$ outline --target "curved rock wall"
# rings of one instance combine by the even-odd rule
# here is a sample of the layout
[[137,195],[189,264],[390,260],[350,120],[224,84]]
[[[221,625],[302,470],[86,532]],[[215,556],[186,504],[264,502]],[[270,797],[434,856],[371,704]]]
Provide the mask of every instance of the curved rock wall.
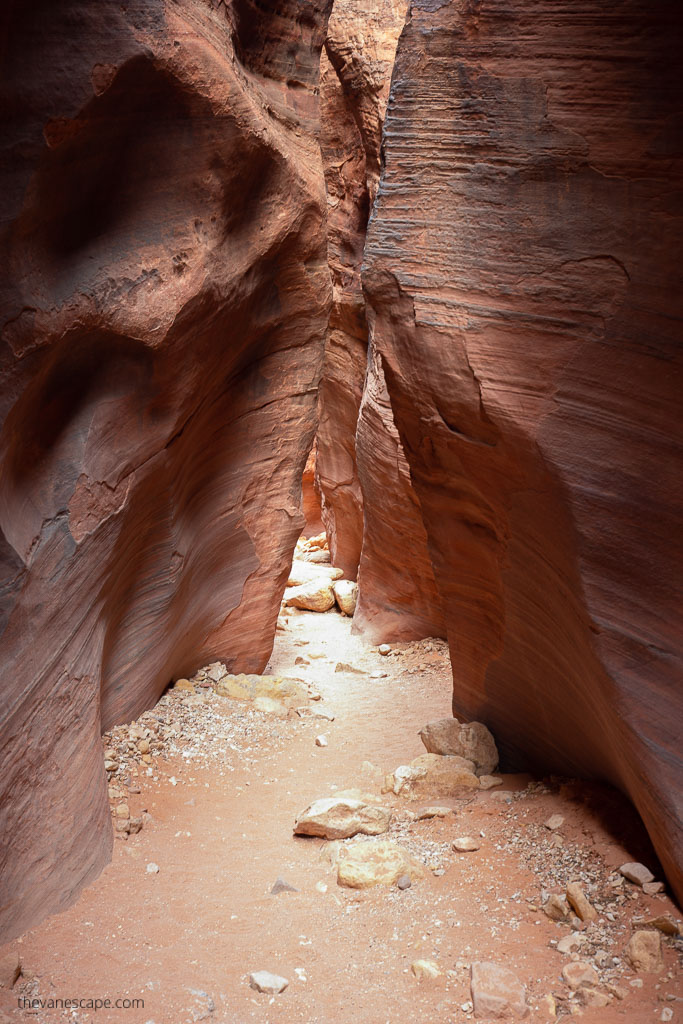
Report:
[[394,642],[446,635],[446,628],[428,549],[426,534],[419,501],[413,488],[409,470],[394,421],[380,357],[372,344],[356,436],[359,479],[366,499],[364,507],[364,538],[359,571],[359,590],[353,625],[372,643]]
[[510,0],[497,4],[417,0],[399,45],[385,130],[386,166],[366,248],[365,290],[376,313],[374,340],[384,365],[390,399],[423,514],[447,623],[455,680],[454,711],[489,724],[507,765],[608,778],[629,793],[646,824],[678,897],[683,898],[680,626],[681,570],[681,304],[680,80],[681,17],[673,3],[632,0],[613,6],[587,0],[559,6],[547,0]]
[[301,529],[301,477],[315,428],[315,404],[331,297],[326,254],[324,186],[318,144],[318,62],[329,4],[282,2],[275,13],[262,4],[155,0],[116,5],[80,0],[28,5],[16,1],[0,17],[3,62],[0,90],[8,121],[3,137],[1,273],[2,356],[0,660],[4,669],[0,726],[0,936],[7,939],[71,901],[108,860],[112,842],[99,732],[149,706],[172,678],[219,658],[235,671],[260,671],[267,661],[295,540]]
[[325,366],[320,389],[316,473],[333,564],[342,568],[347,578],[356,579],[363,541],[363,497],[358,476],[355,435],[367,364],[367,327],[360,275],[368,219],[379,176],[381,129],[385,112],[397,39],[405,19],[407,0],[382,0],[369,10],[367,0],[335,0],[321,63],[321,145],[328,198],[328,254],[333,286],[333,301],[326,346]]

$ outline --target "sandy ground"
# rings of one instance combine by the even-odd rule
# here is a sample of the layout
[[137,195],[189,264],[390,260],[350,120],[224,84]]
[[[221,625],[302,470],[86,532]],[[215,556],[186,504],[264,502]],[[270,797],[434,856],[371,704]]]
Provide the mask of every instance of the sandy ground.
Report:
[[[336,613],[291,613],[284,631],[278,631],[269,671],[307,680],[319,690],[335,721],[279,718],[246,709],[243,703],[206,693],[206,704],[174,692],[161,702],[182,704],[189,727],[168,756],[155,757],[149,777],[142,766],[127,795],[132,815],[147,811],[141,833],[116,840],[113,861],[73,908],[25,934],[17,944],[24,972],[12,991],[0,988],[0,1010],[11,1020],[177,1024],[205,1020],[220,1024],[309,1022],[313,1024],[448,1024],[472,1019],[469,964],[479,959],[509,966],[527,986],[530,1021],[553,1021],[548,995],[555,996],[558,1019],[581,1015],[585,1023],[683,1021],[679,939],[663,941],[664,969],[657,974],[636,974],[622,954],[637,921],[677,910],[666,894],[648,897],[613,870],[625,861],[653,858],[636,817],[617,793],[597,786],[506,776],[501,788],[446,802],[456,812],[443,819],[413,820],[422,805],[387,796],[396,813],[389,837],[406,845],[428,867],[426,879],[405,890],[380,888],[363,892],[339,888],[322,839],[292,837],[294,818],[314,799],[354,786],[379,794],[384,774],[424,752],[417,731],[426,721],[450,715],[451,680],[447,654],[442,642],[401,645],[387,658],[352,635],[350,621]],[[610,983],[622,991],[604,1008],[581,1008],[562,980],[561,969],[572,958],[553,947],[572,928],[551,922],[539,908],[546,894],[578,877],[601,915],[585,932],[581,956],[597,967],[603,992]],[[19,1011],[18,1001],[28,998],[144,999],[138,1008]],[[289,978],[289,988],[274,998],[249,988],[248,973],[264,969]],[[442,976],[418,982],[410,967],[419,958],[435,960]],[[479,852],[454,853],[451,840],[464,834],[480,838]],[[565,817],[558,837],[543,825],[552,813]],[[269,894],[279,875],[299,891]],[[334,672],[337,661],[351,664],[363,673]],[[328,747],[315,746],[316,735],[327,735]],[[386,670],[387,678],[370,679],[372,670]]]

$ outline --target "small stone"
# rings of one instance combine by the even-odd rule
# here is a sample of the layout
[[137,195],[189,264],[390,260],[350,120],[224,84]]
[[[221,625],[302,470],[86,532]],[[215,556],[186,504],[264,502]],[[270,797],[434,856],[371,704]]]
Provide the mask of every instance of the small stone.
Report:
[[315,742],[316,746],[321,747],[328,747],[328,741],[325,735],[321,734],[316,737]]
[[442,971],[439,968],[436,962],[432,960],[421,959],[414,961],[411,965],[411,970],[414,976],[419,980],[436,978],[442,975]]
[[480,842],[476,839],[472,837],[461,837],[454,840],[452,844],[453,849],[458,852],[474,852],[480,849]]
[[566,888],[566,896],[569,903],[576,913],[580,920],[585,921],[591,920],[597,918],[597,913],[586,897],[579,882],[569,882]]
[[129,834],[138,834],[142,830],[143,826],[143,821],[141,816],[137,818],[131,818],[128,823],[128,830]]
[[383,656],[387,656],[391,651],[390,645],[386,644],[381,644],[378,648],[379,653]]
[[580,1002],[585,1006],[590,1007],[603,1008],[607,1006],[609,1002],[608,996],[604,993],[596,989],[589,986],[583,986],[578,991],[578,997]]
[[566,954],[571,953],[579,948],[586,940],[585,936],[577,932],[573,932],[558,941],[556,949],[561,953]]
[[183,678],[176,681],[174,685],[174,690],[182,691],[186,691],[191,693],[195,693],[195,688],[193,684],[188,680]]
[[363,669],[358,669],[348,663],[342,662],[337,662],[335,669],[335,673],[346,673],[362,675],[366,674]]
[[673,1020],[673,1009],[669,1007],[664,1007],[661,1012],[660,1020],[665,1022],[669,1022]]
[[494,963],[478,962],[471,965],[471,992],[475,1016],[480,1017],[498,1018],[514,1014],[523,1017],[530,1012],[526,1002],[526,992],[525,987],[513,972]]
[[661,893],[664,889],[664,883],[660,881],[655,881],[651,882],[646,882],[642,884],[642,889],[645,894],[651,896]]
[[546,828],[552,831],[561,827],[564,823],[564,817],[558,814],[554,814],[544,823]]
[[379,670],[375,670],[370,673],[370,678],[373,679],[388,678],[388,673]]
[[401,890],[406,890],[410,888],[412,884],[411,879],[409,875],[401,875],[397,881],[397,887]]
[[301,718],[305,718],[320,719],[331,722],[335,720],[334,714],[321,708],[313,708],[309,706],[303,706],[295,708],[295,710],[297,715]]
[[249,978],[250,987],[258,992],[273,995],[277,995],[286,989],[289,984],[288,979],[264,970],[250,973]]
[[333,583],[333,590],[336,601],[342,614],[351,617],[353,616],[356,608],[358,593],[358,585],[354,582],[347,580],[340,580]]
[[543,908],[544,913],[553,921],[562,922],[568,921],[571,915],[571,912],[568,904],[562,897],[557,894],[551,893]]
[[444,806],[430,806],[423,809],[417,816],[417,820],[426,820],[436,818],[443,818],[452,813],[452,809]]
[[646,927],[656,929],[666,935],[671,936],[676,936],[681,934],[681,928],[680,923],[676,921],[669,915],[660,915],[647,921],[643,922]]
[[599,984],[599,978],[596,971],[589,963],[579,960],[566,965],[562,970],[562,976],[564,980],[569,986],[573,990],[586,986],[595,986]]
[[487,790],[499,786],[503,784],[503,779],[497,776],[491,775],[481,775],[479,778],[480,787],[485,790]]
[[285,892],[299,892],[299,890],[285,881],[282,877],[278,876],[270,891],[271,894],[276,895]]
[[155,862],[151,862],[147,864],[146,869],[147,873],[154,874],[159,873],[160,868]]
[[316,889],[319,893],[324,894],[328,892],[328,887],[326,883],[322,881],[318,881],[315,886]]
[[124,802],[116,806],[115,813],[118,818],[124,819],[130,817],[129,805]]
[[117,770],[119,766],[119,762],[115,760],[108,759],[103,762],[106,772],[113,772]]
[[635,884],[642,886],[646,883],[654,882],[654,875],[642,864],[638,862],[630,862],[622,865],[619,869],[620,873],[628,880]]
[[150,750],[150,744],[147,739],[143,738],[138,741],[137,746],[138,751],[142,754],[147,754]]
[[624,1000],[628,994],[627,990],[626,990],[618,985],[612,983],[608,983],[606,987],[609,993],[619,1000]]
[[625,950],[626,956],[636,970],[641,972],[654,973],[660,971],[663,966],[661,950],[661,933],[657,930],[638,930],[632,936]]

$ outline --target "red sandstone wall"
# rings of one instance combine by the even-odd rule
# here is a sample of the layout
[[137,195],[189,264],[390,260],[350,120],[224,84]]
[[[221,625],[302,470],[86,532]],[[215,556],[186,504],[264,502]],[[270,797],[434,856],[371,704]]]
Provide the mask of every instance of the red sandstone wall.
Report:
[[140,713],[174,677],[218,658],[240,671],[261,671],[267,660],[293,547],[304,521],[300,512],[301,474],[314,435],[316,394],[330,304],[322,169],[316,137],[318,63],[328,3],[279,3],[277,11],[243,0],[233,4],[152,0],[115,5],[79,0],[29,5],[16,1],[0,14],[1,104],[10,117],[3,137],[0,296],[3,376],[0,443],[0,657],[4,689],[0,718],[0,941],[19,933],[47,913],[66,906],[109,859],[111,836],[99,731]]
[[495,4],[417,0],[399,46],[386,125],[386,166],[366,251],[365,289],[376,312],[375,343],[384,364],[391,402],[422,510],[448,627],[455,681],[454,709],[491,726],[507,764],[608,778],[627,791],[640,811],[679,898],[683,897],[683,776],[680,737],[683,722],[680,630],[683,497],[681,491],[681,195],[680,191],[681,19],[675,4],[629,0],[614,6],[587,0],[559,6],[547,0],[508,0]]
[[372,6],[365,0],[335,0],[321,63],[321,146],[328,199],[328,254],[333,286],[333,300],[326,345],[325,364],[320,390],[316,474],[333,563],[343,569],[347,578],[356,579],[363,541],[363,499],[356,462],[356,428],[366,372],[367,356],[367,327],[360,275],[368,217],[379,177],[381,130],[386,105],[397,38],[405,20],[406,0],[384,0]]

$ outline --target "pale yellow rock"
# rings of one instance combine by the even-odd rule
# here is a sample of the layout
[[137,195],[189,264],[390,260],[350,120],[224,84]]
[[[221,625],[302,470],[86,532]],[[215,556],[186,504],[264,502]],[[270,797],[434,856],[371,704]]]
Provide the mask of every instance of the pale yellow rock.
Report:
[[475,852],[480,849],[480,841],[472,837],[467,836],[461,837],[455,839],[452,844],[453,849],[458,852]]
[[315,580],[322,579],[329,582],[339,580],[343,577],[343,571],[339,568],[337,568],[327,565],[316,564],[301,560],[294,560],[287,583],[287,587],[295,587],[303,585]]
[[294,707],[307,699],[308,695],[306,684],[298,681],[282,677],[277,677],[266,675],[241,674],[225,676],[216,686],[215,691],[217,695],[243,701],[253,701],[260,696],[275,700],[288,707]]
[[479,778],[480,787],[485,790],[487,790],[499,786],[503,784],[503,779],[498,776],[490,775],[481,775]]
[[288,713],[288,709],[282,702],[271,697],[263,696],[256,696],[253,701],[253,707],[255,711],[258,711],[279,717],[287,717]]
[[361,800],[347,797],[336,796],[318,800],[313,803],[298,817],[294,827],[294,834],[321,837],[332,840],[348,838],[360,833],[367,835],[378,835],[387,831],[393,814],[389,808],[367,803]]
[[663,966],[661,947],[661,933],[657,930],[638,930],[632,936],[625,950],[626,956],[636,970],[648,973],[655,973],[661,970]]
[[191,692],[192,693],[196,693],[195,688],[193,684],[187,679],[181,678],[175,682],[174,686],[174,690]]
[[421,959],[414,961],[411,965],[411,971],[418,980],[433,979],[442,975],[442,971],[439,968],[436,962],[432,960]]
[[115,810],[116,816],[119,818],[129,818],[130,814],[129,805],[125,802],[118,805]]
[[579,882],[569,882],[566,888],[566,894],[567,900],[578,916],[583,922],[597,918],[597,913],[588,900]]
[[285,606],[291,606],[299,609],[323,613],[331,609],[335,604],[335,598],[331,580],[323,578],[318,578],[298,586],[285,590],[284,601]]
[[570,917],[570,909],[568,903],[557,894],[550,894],[546,903],[543,907],[544,912],[551,920],[561,922],[568,921]]
[[436,818],[444,818],[453,813],[451,808],[443,806],[429,806],[420,811],[417,816],[417,820],[426,820]]
[[347,580],[340,580],[333,583],[333,590],[336,601],[342,613],[347,616],[353,617],[356,607],[358,592],[358,586],[355,582]]
[[346,849],[346,856],[338,862],[337,880],[339,885],[357,889],[366,889],[379,884],[392,885],[403,875],[409,876],[412,882],[425,876],[425,868],[409,854],[405,849],[390,841],[385,840],[377,842],[360,842],[349,845]]

